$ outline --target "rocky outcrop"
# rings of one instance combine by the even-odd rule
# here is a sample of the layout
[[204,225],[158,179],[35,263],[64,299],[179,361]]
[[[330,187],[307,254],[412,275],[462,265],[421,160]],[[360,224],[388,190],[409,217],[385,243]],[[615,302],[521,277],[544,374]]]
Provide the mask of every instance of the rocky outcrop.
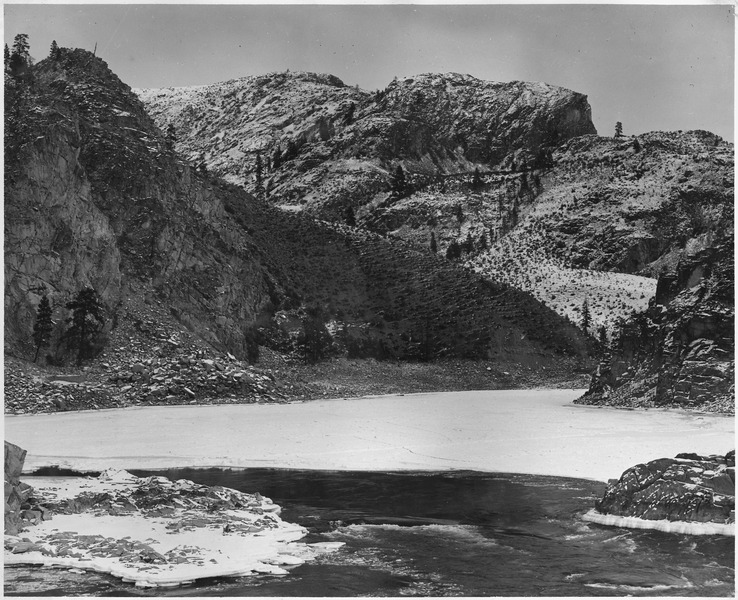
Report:
[[603,497],[595,503],[596,510],[602,514],[656,520],[731,523],[735,522],[735,453],[732,451],[725,456],[701,456],[693,454],[680,454],[673,458],[664,458],[634,466],[623,473],[619,480],[610,483]]
[[618,336],[594,375],[589,391],[576,402],[587,404],[603,404],[619,406],[671,406],[728,412],[734,412],[734,280],[733,233],[719,237],[706,236],[701,244],[693,244],[683,254],[675,270],[663,274],[659,279],[656,295],[647,311],[623,323]]
[[33,492],[27,484],[20,482],[20,478],[26,454],[26,450],[6,441],[4,445],[4,495],[5,499],[4,512],[4,530],[6,535],[15,535],[21,530],[23,520],[22,515],[23,507]]

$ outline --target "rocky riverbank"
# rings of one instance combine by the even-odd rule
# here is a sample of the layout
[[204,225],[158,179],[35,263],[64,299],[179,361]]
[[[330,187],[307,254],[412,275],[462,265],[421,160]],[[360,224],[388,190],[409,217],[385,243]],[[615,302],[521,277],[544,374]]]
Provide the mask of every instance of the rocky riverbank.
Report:
[[43,367],[11,357],[5,358],[5,414],[42,413],[129,407],[133,406],[277,403],[318,399],[463,390],[547,388],[554,389],[581,389],[587,386],[590,377],[574,358],[564,357],[523,365],[518,362],[482,361],[451,359],[429,363],[378,361],[374,359],[334,359],[315,364],[307,364],[264,349],[258,365],[251,365],[226,354],[187,345],[179,348],[170,344],[165,348],[154,349],[148,357],[144,351],[109,352],[88,367]]

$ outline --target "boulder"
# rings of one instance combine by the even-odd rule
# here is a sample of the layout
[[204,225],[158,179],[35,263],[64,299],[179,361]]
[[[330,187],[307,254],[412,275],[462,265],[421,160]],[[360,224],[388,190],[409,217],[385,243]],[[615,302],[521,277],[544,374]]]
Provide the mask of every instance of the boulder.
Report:
[[620,479],[609,484],[603,498],[594,504],[598,513],[654,520],[685,521],[727,523],[734,522],[735,496],[734,452],[724,456],[702,456],[692,453],[679,454],[674,458],[663,458],[637,465],[624,472]]

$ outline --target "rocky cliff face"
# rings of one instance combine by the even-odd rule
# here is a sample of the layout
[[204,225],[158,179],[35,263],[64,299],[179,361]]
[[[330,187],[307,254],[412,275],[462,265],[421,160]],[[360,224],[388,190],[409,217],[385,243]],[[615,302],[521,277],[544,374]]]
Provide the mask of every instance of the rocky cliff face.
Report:
[[[489,168],[533,161],[546,149],[579,134],[595,133],[586,96],[542,83],[494,83],[459,74],[427,74],[392,82],[383,90],[372,94],[346,86],[336,77],[306,73],[283,73],[252,77],[196,88],[181,88],[137,91],[160,127],[175,126],[178,150],[193,160],[203,160],[209,168],[255,192],[255,157],[258,150],[265,165],[264,182],[272,202],[300,207],[324,218],[343,220],[346,207],[357,208],[387,190],[391,174],[399,163],[413,176],[426,177],[441,173],[472,172],[477,165]],[[276,149],[283,155],[275,166],[272,160]]]
[[734,412],[734,237],[731,231],[722,235],[706,234],[688,245],[673,270],[667,270],[659,277],[657,291],[647,311],[622,323],[616,340],[593,376],[589,391],[578,402],[588,404],[604,404],[630,406],[672,406],[729,412]]
[[[63,329],[64,305],[81,286],[90,285],[99,292],[108,312],[108,334],[120,350],[141,337],[149,318],[162,323],[168,340],[178,328],[218,351],[245,358],[256,342],[287,352],[309,345],[307,325],[325,354],[431,359],[437,356],[493,357],[502,353],[527,359],[560,353],[585,358],[588,344],[577,330],[528,296],[504,286],[492,284],[426,252],[348,227],[336,227],[280,211],[211,175],[195,169],[175,154],[131,90],[109,71],[105,63],[82,50],[62,50],[59,60],[44,60],[34,67],[25,120],[28,127],[6,186],[5,204],[6,230],[6,353],[31,357],[30,332],[42,285],[50,293],[59,330]],[[309,78],[302,83],[310,89],[335,89],[349,99],[357,94],[331,78],[315,81]],[[150,332],[153,352],[162,352],[162,340]],[[140,324],[138,333],[129,335],[131,322]],[[143,301],[145,317],[136,317]]]
[[65,51],[59,61],[44,60],[34,69],[35,83],[33,105],[26,116],[32,131],[11,184],[6,189],[6,344],[17,345],[27,341],[41,285],[47,289],[58,307],[86,284],[96,288],[111,315],[117,315],[131,290],[125,286],[130,278],[146,281],[184,322],[220,348],[230,347],[242,355],[246,344],[246,328],[270,301],[267,274],[245,248],[244,232],[228,219],[223,205],[207,181],[197,177],[189,166],[167,151],[163,138],[131,91],[108,70],[105,63],[80,50]]

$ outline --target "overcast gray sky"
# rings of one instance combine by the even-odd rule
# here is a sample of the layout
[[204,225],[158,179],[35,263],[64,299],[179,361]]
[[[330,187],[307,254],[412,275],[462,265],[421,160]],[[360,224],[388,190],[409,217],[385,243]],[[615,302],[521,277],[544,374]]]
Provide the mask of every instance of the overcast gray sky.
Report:
[[543,81],[587,94],[599,134],[613,135],[615,121],[622,121],[626,135],[654,130],[707,129],[733,141],[735,9],[729,5],[671,6],[605,5],[229,5],[93,5],[5,4],[5,38],[10,44],[15,33],[29,33],[32,57],[44,59],[53,38],[63,47],[94,48],[120,78],[133,87],[163,87],[202,84],[286,69],[330,73],[368,90],[383,88],[393,78],[428,72],[460,72],[491,81]]

